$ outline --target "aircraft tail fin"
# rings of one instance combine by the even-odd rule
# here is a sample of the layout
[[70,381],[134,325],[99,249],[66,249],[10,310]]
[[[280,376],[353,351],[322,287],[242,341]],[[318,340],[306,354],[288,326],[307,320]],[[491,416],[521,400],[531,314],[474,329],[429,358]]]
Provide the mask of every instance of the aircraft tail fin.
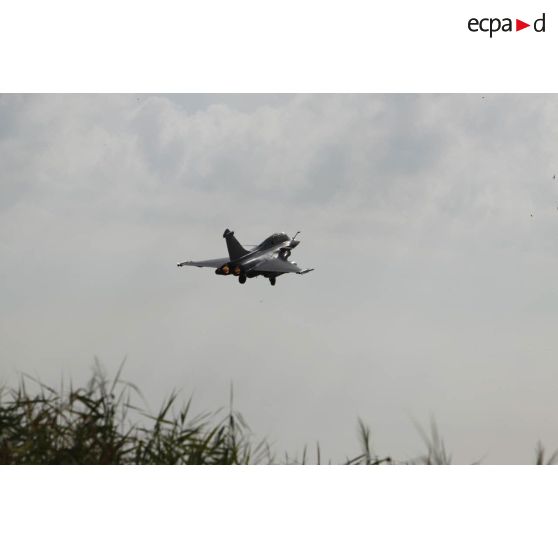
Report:
[[233,231],[226,229],[223,236],[226,240],[227,247],[231,261],[238,259],[245,255],[249,253],[240,243],[235,237]]

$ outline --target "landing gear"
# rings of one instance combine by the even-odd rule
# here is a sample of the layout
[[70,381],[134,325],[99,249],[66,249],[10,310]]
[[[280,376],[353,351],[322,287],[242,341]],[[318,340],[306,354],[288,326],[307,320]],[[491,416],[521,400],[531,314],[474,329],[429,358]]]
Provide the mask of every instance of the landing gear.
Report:
[[276,282],[276,277],[270,277],[269,280],[272,286],[275,286]]
[[239,282],[240,284],[244,284],[245,283],[247,278],[245,274],[240,274],[239,277]]

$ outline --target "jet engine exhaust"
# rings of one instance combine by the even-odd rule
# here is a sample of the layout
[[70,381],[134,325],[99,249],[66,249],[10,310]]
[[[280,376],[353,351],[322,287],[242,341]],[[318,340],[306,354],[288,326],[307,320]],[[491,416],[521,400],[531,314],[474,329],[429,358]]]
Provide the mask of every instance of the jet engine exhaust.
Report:
[[230,274],[230,270],[229,266],[225,264],[222,267],[215,270],[215,273],[219,275],[228,275]]

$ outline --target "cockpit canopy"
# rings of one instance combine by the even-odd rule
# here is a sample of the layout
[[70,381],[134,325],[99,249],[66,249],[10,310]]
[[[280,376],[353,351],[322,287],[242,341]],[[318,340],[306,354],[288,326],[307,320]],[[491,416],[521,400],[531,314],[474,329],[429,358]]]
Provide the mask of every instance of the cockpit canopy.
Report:
[[289,240],[289,236],[284,233],[275,233],[263,241],[257,248],[265,249],[270,248],[274,246],[282,243]]

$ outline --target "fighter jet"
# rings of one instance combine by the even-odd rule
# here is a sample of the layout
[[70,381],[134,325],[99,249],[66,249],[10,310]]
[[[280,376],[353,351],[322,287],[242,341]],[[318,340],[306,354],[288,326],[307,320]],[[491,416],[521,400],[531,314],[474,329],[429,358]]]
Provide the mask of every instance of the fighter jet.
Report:
[[263,276],[269,279],[270,283],[275,286],[277,276],[288,273],[306,274],[314,269],[302,269],[294,262],[288,261],[292,250],[301,243],[296,238],[300,231],[291,238],[285,233],[277,233],[273,234],[251,250],[245,249],[236,238],[233,231],[226,229],[223,234],[226,241],[229,257],[202,261],[187,261],[176,264],[178,267],[189,266],[215,268],[216,275],[232,275],[238,277],[239,283],[244,284],[248,278]]

